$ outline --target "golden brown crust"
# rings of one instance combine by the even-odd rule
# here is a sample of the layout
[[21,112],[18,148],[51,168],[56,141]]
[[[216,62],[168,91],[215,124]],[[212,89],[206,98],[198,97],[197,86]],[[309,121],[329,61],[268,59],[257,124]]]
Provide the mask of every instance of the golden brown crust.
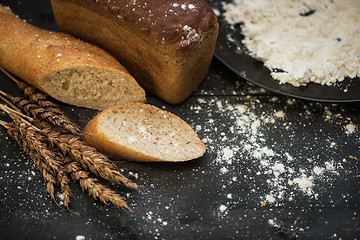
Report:
[[[154,1],[148,1],[144,0],[138,1],[135,10],[122,6],[134,1],[117,1],[69,0],[51,0],[56,20],[60,30],[71,34],[98,45],[113,54],[129,71],[142,86],[167,102],[174,104],[180,103],[192,94],[205,78],[210,67],[218,32],[218,23],[214,13],[205,0],[189,1],[185,0],[177,1],[168,0]],[[152,18],[147,18],[150,9],[152,13],[156,12]],[[147,5],[144,9],[138,7]],[[146,19],[140,21],[137,17]],[[173,10],[170,17],[170,10]]]
[[80,6],[107,18],[124,26],[133,32],[137,32],[156,44],[165,44],[166,48],[170,46],[178,50],[180,54],[186,50],[197,47],[207,32],[217,24],[217,20],[216,16],[208,4],[206,0],[158,0],[154,1],[144,0],[114,0],[110,1],[106,0],[61,0],[59,1],[70,2],[76,6]]
[[[134,79],[118,61],[107,52],[95,46],[77,39],[69,35],[45,30],[38,28],[27,23],[16,16],[7,8],[0,5],[0,65],[9,71],[41,90],[51,95],[49,89],[45,89],[42,80],[47,76],[63,69],[89,68],[115,72],[123,75],[136,84]],[[141,98],[145,101],[145,93],[143,93]],[[65,99],[58,99],[62,101]]]
[[1,46],[5,46],[0,48],[0,65],[21,78],[28,79],[31,84],[43,90],[39,81],[45,75],[63,68],[70,67],[84,66],[115,69],[126,72],[126,69],[122,66],[111,56],[99,48],[70,36],[66,34],[47,31],[28,24],[13,14],[9,8],[1,7],[7,11],[1,11],[0,18]]

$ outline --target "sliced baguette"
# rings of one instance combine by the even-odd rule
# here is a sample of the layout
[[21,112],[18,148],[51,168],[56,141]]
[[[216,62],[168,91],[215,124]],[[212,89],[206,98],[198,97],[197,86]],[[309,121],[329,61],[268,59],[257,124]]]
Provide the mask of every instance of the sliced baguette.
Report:
[[74,38],[69,35],[40,29],[25,22],[13,14],[9,8],[5,7],[0,4],[0,65],[22,79],[58,100],[72,105],[101,110],[113,106],[129,102],[145,102],[145,92],[136,81],[118,61],[108,53],[98,47]]
[[83,132],[83,138],[86,142],[100,151],[111,156],[134,161],[153,162],[180,162],[195,159],[200,157],[205,153],[206,147],[191,127],[184,121],[175,115],[148,104],[136,103],[129,103],[107,109],[100,113],[88,123]]

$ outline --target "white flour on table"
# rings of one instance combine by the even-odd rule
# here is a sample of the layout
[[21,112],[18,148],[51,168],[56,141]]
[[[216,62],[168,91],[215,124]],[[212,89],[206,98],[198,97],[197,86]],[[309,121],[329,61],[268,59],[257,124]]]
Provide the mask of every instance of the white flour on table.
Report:
[[[222,190],[226,199],[218,205],[218,212],[221,217],[230,213],[232,207],[246,200],[237,198],[230,189],[242,182],[246,181],[246,185],[251,188],[248,195],[258,199],[258,207],[281,207],[290,202],[297,201],[300,197],[317,201],[323,192],[324,188],[331,187],[333,182],[341,176],[347,174],[348,160],[356,157],[350,156],[341,157],[331,155],[338,150],[337,136],[328,137],[320,148],[329,153],[325,160],[316,155],[309,154],[313,146],[301,145],[297,146],[298,133],[302,131],[296,129],[301,126],[306,128],[313,124],[307,120],[313,117],[314,111],[310,111],[306,105],[303,110],[299,110],[298,122],[289,121],[287,114],[296,102],[294,99],[290,99],[284,104],[284,110],[277,110],[266,112],[257,111],[262,105],[261,101],[250,98],[242,103],[233,103],[226,99],[216,98],[208,99],[209,110],[215,108],[215,114],[221,114],[230,127],[224,129],[212,118],[214,114],[210,114],[209,118],[201,129],[206,133],[203,140],[207,147],[210,154],[215,154],[214,165],[218,167],[219,174],[223,182]],[[324,106],[322,118],[319,122],[327,123],[332,126],[343,130],[343,134],[351,136],[359,134],[357,125],[353,124],[351,119],[340,121],[343,117],[339,114],[334,114],[331,107]],[[248,166],[241,174],[233,168],[240,164]],[[323,135],[323,129],[318,129],[317,133],[311,133],[316,138]],[[272,136],[268,133],[281,133],[272,143]],[[274,104],[279,101],[276,96],[272,100]],[[257,179],[261,179],[260,183],[256,183]],[[199,101],[201,107],[203,101]],[[316,145],[315,149],[320,147]]]
[[232,24],[243,24],[242,32],[245,37],[243,43],[248,49],[253,57],[264,62],[265,66],[271,70],[271,76],[282,83],[289,83],[297,87],[312,82],[323,85],[331,85],[339,81],[343,81],[345,77],[355,78],[360,76],[360,0],[343,0],[339,1],[323,0],[255,0],[251,1],[243,0],[235,0],[230,4],[224,5],[225,19]]

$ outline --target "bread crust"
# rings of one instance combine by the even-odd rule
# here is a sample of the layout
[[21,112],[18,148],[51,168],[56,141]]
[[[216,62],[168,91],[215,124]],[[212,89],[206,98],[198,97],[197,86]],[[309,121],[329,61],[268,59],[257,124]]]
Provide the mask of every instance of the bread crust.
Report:
[[193,93],[205,78],[209,69],[212,59],[218,32],[218,25],[216,16],[205,0],[195,1],[196,0],[185,1],[159,0],[155,1],[137,0],[134,7],[133,1],[127,0],[123,1],[83,0],[51,0],[56,20],[60,30],[71,34],[100,46],[114,55],[129,71],[143,87],[169,103],[177,104],[182,102]]
[[[133,161],[148,162],[178,162],[192,160],[200,157],[206,152],[206,147],[197,136],[188,124],[174,114],[161,110],[161,114],[165,114],[167,119],[175,119],[182,124],[182,134],[186,134],[199,148],[198,152],[192,154],[192,158],[185,158],[183,157],[170,159],[165,157],[157,157],[153,155],[142,152],[134,146],[131,148],[113,141],[103,132],[100,130],[100,126],[106,117],[113,112],[117,112],[122,109],[145,109],[149,112],[153,112],[155,114],[159,114],[159,109],[151,105],[139,103],[128,103],[118,106],[112,107],[101,112],[88,122],[83,131],[83,140],[100,151],[110,156]],[[119,137],[127,137],[128,133],[118,132],[120,133],[113,133],[119,135]],[[171,146],[167,147],[171,151]],[[188,149],[184,149],[185,152]]]
[[[9,8],[5,7],[0,4],[0,65],[17,76],[46,93],[65,103],[74,104],[74,102],[69,101],[69,96],[66,95],[62,96],[62,92],[54,94],[54,90],[47,88],[45,82],[48,76],[65,69],[91,69],[111,72],[115,74],[121,75],[125,78],[136,88],[136,92],[133,93],[139,102],[145,102],[145,92],[138,85],[135,80],[121,64],[111,55],[98,47],[75,38],[67,34],[48,31],[31,25],[22,20],[13,14]],[[93,108],[90,101],[97,101],[100,99],[89,99],[89,106],[83,106]],[[56,91],[61,91],[61,89],[56,89]]]
[[[51,3],[55,6],[54,10],[57,10],[57,3],[72,3],[73,8],[77,10],[81,7],[106,18],[110,19],[112,22],[117,23],[132,33],[157,45],[164,44],[165,48],[172,48],[180,54],[186,54],[186,51],[191,51],[191,48],[196,48],[198,44],[202,42],[202,36],[217,25],[217,20],[216,16],[208,4],[206,0],[158,0],[154,1],[144,0],[114,0],[110,1],[106,0],[56,0]],[[189,36],[188,32],[184,30],[184,26],[191,28],[193,34]]]

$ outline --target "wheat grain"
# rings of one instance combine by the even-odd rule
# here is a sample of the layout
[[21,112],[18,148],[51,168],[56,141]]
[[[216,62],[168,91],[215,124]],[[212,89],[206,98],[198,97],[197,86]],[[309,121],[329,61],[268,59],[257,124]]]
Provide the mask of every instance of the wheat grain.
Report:
[[[56,203],[54,193],[54,185],[59,184],[64,196],[64,205],[68,208],[70,201],[71,191],[69,187],[69,180],[66,174],[70,173],[74,181],[78,181],[83,191],[88,191],[90,195],[106,204],[110,202],[118,207],[124,208],[131,211],[127,204],[119,194],[98,182],[97,178],[89,177],[90,171],[97,176],[109,181],[134,189],[138,189],[137,185],[125,177],[117,170],[115,165],[104,155],[99,152],[94,148],[89,146],[78,137],[81,131],[79,127],[72,121],[66,117],[64,112],[54,103],[48,100],[48,96],[35,88],[23,82],[17,80],[0,67],[1,70],[17,83],[18,87],[22,90],[28,99],[21,97],[14,97],[4,92],[0,91],[1,94],[10,100],[13,104],[1,97],[11,107],[16,110],[20,109],[34,118],[28,117],[0,105],[1,109],[8,113],[15,123],[12,124],[0,121],[0,124],[7,128],[9,135],[16,140],[21,147],[27,152],[38,168],[42,175],[46,184],[46,188],[52,200]],[[72,157],[65,161],[59,153],[59,149],[63,155],[68,154]],[[29,120],[33,123],[31,123],[22,118],[20,115]],[[71,133],[65,133],[64,129]],[[66,168],[63,166],[66,162]]]
[[81,165],[77,162],[70,162],[65,166],[70,173],[74,181],[78,181],[83,191],[87,191],[94,199],[99,198],[101,202],[106,203],[110,202],[118,207],[124,208],[131,211],[127,204],[119,194],[98,182],[98,179],[89,177],[90,173],[82,169]]
[[78,138],[73,136],[69,134],[62,134],[50,128],[42,130],[44,134],[48,137],[50,142],[59,147],[63,153],[67,153],[74,159],[81,164],[81,165],[85,170],[89,170],[97,176],[112,182],[123,185],[129,188],[138,189],[138,186],[133,182],[121,174],[106,156],[99,152],[93,147],[89,146]]
[[64,206],[68,207],[70,201],[71,191],[69,187],[69,180],[66,174],[66,170],[62,164],[61,157],[58,153],[54,151],[49,149],[49,147],[44,140],[44,136],[38,132],[38,129],[25,120],[19,117],[15,116],[11,116],[18,127],[21,137],[24,137],[25,141],[28,145],[28,149],[36,151],[36,153],[53,171],[57,181],[64,196]]
[[75,135],[80,135],[81,130],[79,126],[69,119],[61,109],[57,107],[43,107],[38,104],[27,99],[22,97],[14,97],[0,90],[0,94],[9,99],[11,102],[28,115],[30,115],[34,118],[40,118],[54,125],[55,126],[63,128]]
[[28,148],[27,146],[28,146],[22,138],[17,128],[12,124],[1,121],[0,120],[0,124],[6,128],[9,135],[12,138],[27,152],[32,160],[39,170],[43,177],[44,181],[46,185],[47,192],[49,193],[51,199],[56,203],[54,191],[54,186],[56,182],[52,171],[49,166],[45,165],[41,160],[38,155],[35,151]]
[[25,120],[13,113],[8,111],[11,111],[4,106],[0,105],[0,108],[8,112],[9,116],[21,126],[24,125],[33,132],[37,131],[43,134],[42,138],[46,138],[52,145],[56,145],[62,152],[63,154],[68,153],[72,156],[71,157],[81,164],[84,169],[88,169],[96,175],[105,179],[111,182],[117,183],[133,189],[138,189],[138,186],[133,182],[118,172],[115,166],[106,156],[99,152],[95,148],[88,146],[85,142],[80,140],[79,137],[69,134],[64,134],[52,128],[47,128],[41,129],[37,128]]
[[[14,123],[14,128],[16,128],[18,132],[19,137],[17,139],[18,142],[29,155],[31,158],[35,159],[42,160],[45,165],[49,167],[52,171],[53,176],[56,177],[56,182],[59,186],[64,196],[64,206],[68,207],[70,201],[70,197],[72,194],[68,184],[69,184],[69,180],[66,174],[66,170],[62,164],[61,160],[61,156],[54,151],[49,149],[49,146],[45,143],[45,138],[42,134],[38,132],[38,129],[28,122],[15,114],[8,112],[9,116],[13,119]],[[47,188],[53,191],[51,186],[47,183]],[[43,166],[36,161],[35,161],[38,166]],[[44,173],[41,169],[45,169],[44,167],[38,169]],[[51,197],[53,198],[53,194]]]

